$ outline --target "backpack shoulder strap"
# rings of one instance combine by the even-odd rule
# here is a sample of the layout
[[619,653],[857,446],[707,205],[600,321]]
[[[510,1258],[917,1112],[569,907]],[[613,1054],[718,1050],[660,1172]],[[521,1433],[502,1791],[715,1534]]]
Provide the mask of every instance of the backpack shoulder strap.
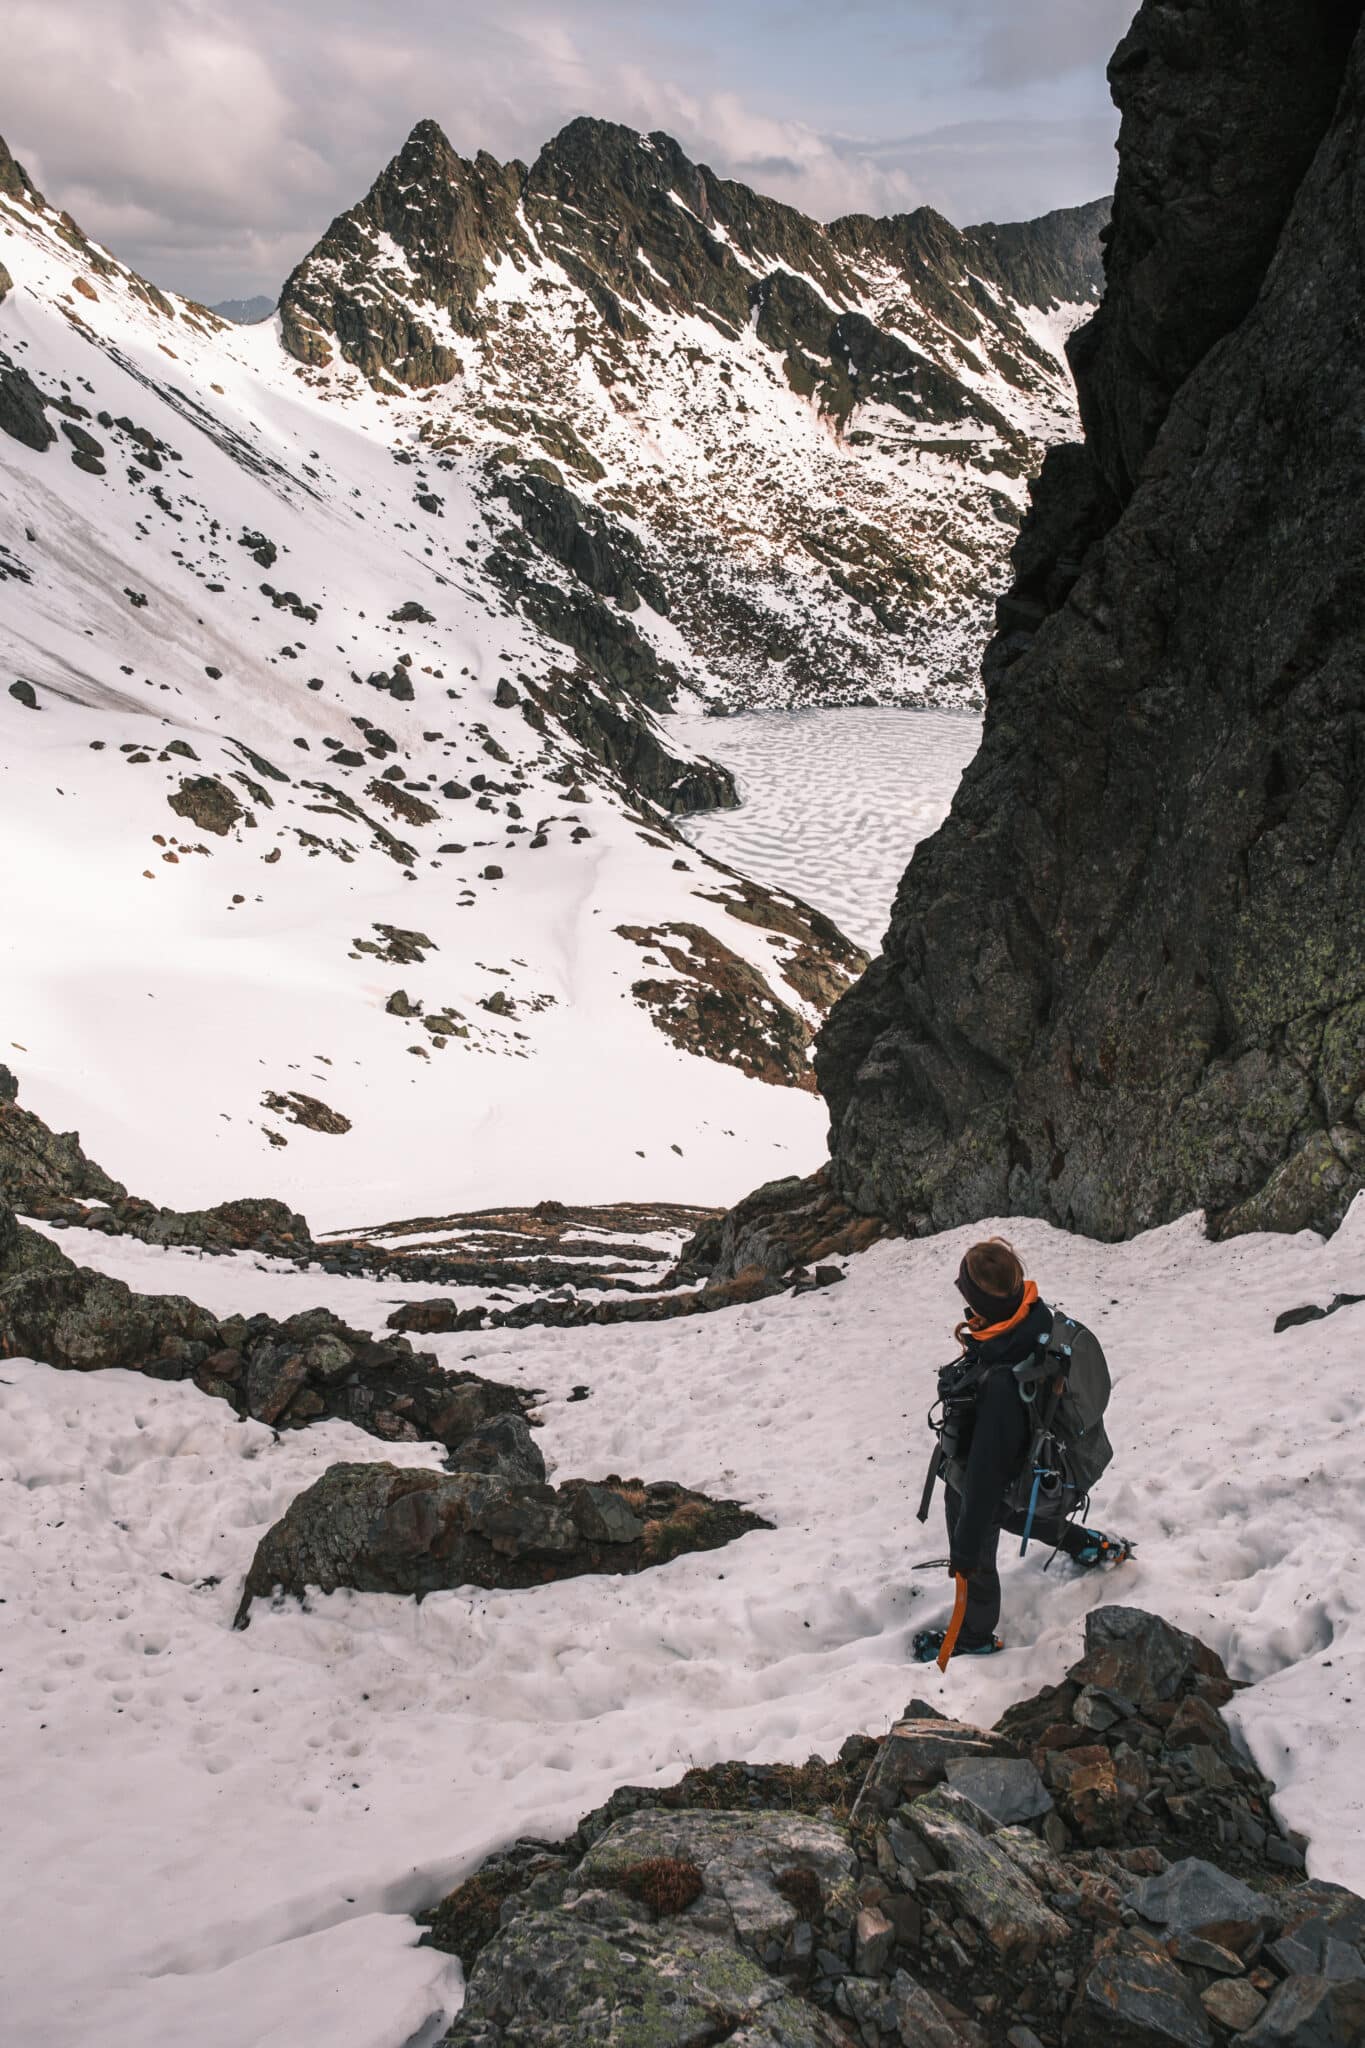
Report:
[[1051,1329],[1044,1344],[1040,1345],[1038,1355],[1013,1368],[1021,1399],[1033,1410],[1042,1429],[1050,1427],[1063,1391],[1063,1385],[1070,1369],[1073,1338],[1080,1326],[1062,1311],[1054,1309]]
[[1075,1337],[1081,1326],[1063,1311],[1054,1309],[1052,1326],[1046,1348],[1048,1356],[1069,1365]]

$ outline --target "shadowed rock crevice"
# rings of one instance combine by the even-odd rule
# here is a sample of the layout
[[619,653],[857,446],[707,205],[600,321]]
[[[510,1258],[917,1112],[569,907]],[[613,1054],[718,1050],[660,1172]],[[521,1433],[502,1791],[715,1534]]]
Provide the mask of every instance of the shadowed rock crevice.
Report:
[[987,659],[986,732],[942,829],[917,849],[896,901],[884,954],[830,1015],[817,1046],[817,1077],[831,1108],[833,1185],[856,1206],[917,1233],[1013,1210],[1114,1239],[1204,1207],[1214,1232],[1335,1227],[1365,1176],[1365,525],[1365,447],[1342,426],[1365,410],[1357,224],[1365,204],[1365,53],[1349,34],[1361,11],[1271,0],[1175,9],[1149,0],[1116,58],[1115,88],[1125,113],[1106,302],[1073,351],[1089,441],[1049,459],[1017,555],[1020,576]]

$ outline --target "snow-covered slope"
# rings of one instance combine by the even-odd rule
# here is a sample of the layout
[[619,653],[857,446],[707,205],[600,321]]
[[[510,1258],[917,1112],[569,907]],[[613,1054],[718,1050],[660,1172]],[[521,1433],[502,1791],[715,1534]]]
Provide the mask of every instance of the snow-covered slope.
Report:
[[580,659],[519,614],[482,567],[487,515],[478,463],[425,450],[423,400],[305,374],[280,348],[278,323],[243,329],[152,290],[42,200],[0,145],[0,646],[0,867],[4,874],[5,1052],[49,1122],[76,1126],[129,1185],[181,1206],[248,1189],[285,1196],[318,1224],[532,1196],[723,1200],[818,1153],[824,1117],[809,1087],[809,1032],[861,959],[827,923],[713,865],[675,836],[674,815],[730,796],[723,772],[670,755],[647,708],[658,668],[621,606],[582,591],[601,649]]
[[[1157,1610],[1209,1641],[1248,1685],[1232,1711],[1263,1770],[1278,1781],[1281,1819],[1309,1834],[1312,1875],[1365,1885],[1360,1330],[1362,1306],[1274,1335],[1278,1313],[1360,1287],[1365,1206],[1332,1238],[1249,1237],[1212,1245],[1194,1218],[1122,1245],[1098,1245],[1014,1218],[1007,1226],[1045,1290],[1100,1331],[1114,1369],[1114,1463],[1095,1515],[1138,1541],[1137,1559],[1111,1578],[1005,1557],[1005,1655],[936,1672],[907,1664],[910,1633],[944,1612],[945,1577],[911,1569],[943,1544],[913,1519],[927,1449],[922,1418],[959,1309],[951,1278],[974,1230],[881,1246],[849,1262],[844,1285],[676,1324],[428,1339],[443,1359],[545,1391],[541,1443],[560,1475],[645,1471],[749,1500],[776,1528],[633,1578],[585,1578],[519,1594],[445,1593],[414,1601],[342,1594],[256,1613],[245,1635],[230,1629],[240,1581],[264,1526],[338,1458],[437,1463],[437,1448],[382,1444],[334,1422],[277,1437],[189,1386],[6,1361],[0,1374],[0,1685],[6,1728],[0,1751],[0,2001],[15,2048],[161,2048],[403,2048],[458,1999],[458,1974],[406,1918],[517,1833],[562,1833],[618,1783],[674,1781],[691,1762],[803,1760],[860,1727],[880,1733],[914,1694],[986,1723],[1074,1660],[1087,1608],[1114,1599]],[[292,1313],[321,1298],[352,1322],[380,1327],[396,1288],[63,1233],[64,1248],[144,1289],[184,1291],[217,1308]]]

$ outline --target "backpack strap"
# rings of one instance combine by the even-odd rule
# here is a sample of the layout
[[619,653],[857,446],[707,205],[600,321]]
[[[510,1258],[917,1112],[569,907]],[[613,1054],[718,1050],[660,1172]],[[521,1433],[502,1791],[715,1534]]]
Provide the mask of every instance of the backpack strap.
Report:
[[1033,1471],[1019,1556],[1026,1555],[1035,1519],[1043,1475],[1042,1458],[1070,1368],[1071,1340],[1077,1327],[1074,1321],[1059,1311],[1054,1311],[1052,1325],[1041,1355],[1013,1367],[1018,1393],[1033,1417],[1033,1431],[1025,1470]]

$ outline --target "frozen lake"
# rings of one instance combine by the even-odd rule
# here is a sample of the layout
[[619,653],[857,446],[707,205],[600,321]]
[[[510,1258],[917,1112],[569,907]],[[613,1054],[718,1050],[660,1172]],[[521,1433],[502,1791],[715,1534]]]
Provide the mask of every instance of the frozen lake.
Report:
[[683,714],[665,721],[668,730],[690,749],[710,756],[734,772],[743,802],[739,811],[707,813],[686,821],[685,834],[699,848],[761,881],[788,889],[830,915],[849,937],[874,953],[879,949],[894,894],[913,847],[936,828],[948,810],[961,773],[980,742],[981,719],[974,713],[896,708],[844,708],[826,710],[748,713],[722,718]]

